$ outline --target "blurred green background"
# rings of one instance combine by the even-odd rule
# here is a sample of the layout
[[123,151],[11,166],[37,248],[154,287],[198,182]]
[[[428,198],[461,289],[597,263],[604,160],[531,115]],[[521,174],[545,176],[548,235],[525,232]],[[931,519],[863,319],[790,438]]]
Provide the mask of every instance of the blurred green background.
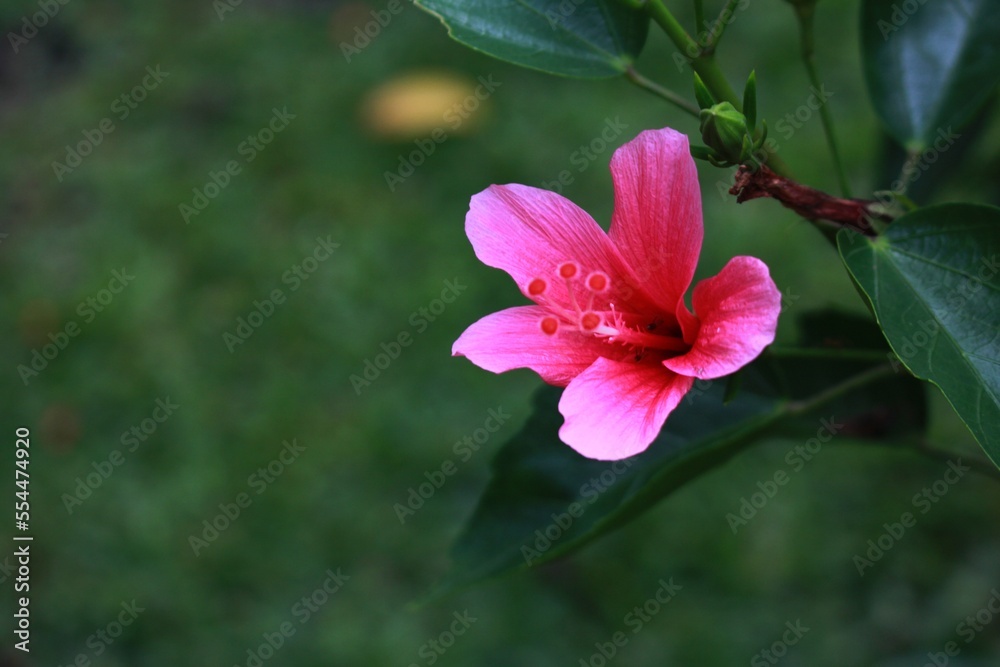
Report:
[[[996,482],[968,474],[861,578],[852,560],[947,469],[908,451],[829,445],[735,536],[724,518],[774,472],[795,442],[774,440],[694,482],[627,528],[563,562],[473,588],[421,608],[409,607],[448,569],[447,549],[487,481],[489,458],[526,418],[537,377],[525,370],[496,377],[450,355],[451,343],[471,321],[521,299],[507,277],[478,263],[462,230],[469,197],[492,183],[544,184],[569,169],[574,179],[562,192],[607,224],[613,198],[607,164],[613,149],[646,128],[669,126],[695,133],[695,121],[622,80],[568,81],[501,63],[451,42],[437,20],[406,3],[366,46],[357,37],[387,3],[273,0],[121,2],[72,0],[16,52],[7,35],[0,50],[0,120],[3,130],[0,253],[4,436],[12,452],[15,426],[32,429],[32,652],[13,651],[13,558],[2,561],[3,665],[255,665],[361,665],[603,665],[594,643],[608,642],[630,612],[672,577],[683,590],[609,661],[636,666],[770,664],[761,654],[797,619],[810,630],[780,659],[785,665],[920,665],[956,637],[956,626],[983,606],[1000,583],[1000,495]],[[781,339],[795,337],[795,314],[832,305],[864,311],[834,252],[814,229],[770,201],[739,205],[721,193],[732,173],[701,164],[707,238],[698,276],[713,275],[735,253],[764,258],[786,297]],[[888,186],[894,160],[864,94],[858,59],[855,1],[821,2],[819,63],[857,192]],[[809,97],[790,8],[777,0],[754,0],[731,24],[719,56],[734,83],[757,68],[762,116],[772,124]],[[987,112],[978,136],[920,181],[938,199],[985,201],[994,196],[1000,124]],[[833,191],[836,183],[817,116],[780,142],[780,153],[803,182]],[[690,73],[677,71],[666,39],[654,30],[639,66],[646,75],[687,93]],[[974,447],[969,435],[933,390],[931,440],[950,448]],[[448,459],[458,471],[403,524],[393,508]],[[950,665],[994,665],[1000,652],[1000,622],[979,631]],[[501,406],[512,418],[465,462],[451,448]],[[356,390],[350,379],[404,331],[413,339],[369,386]],[[500,84],[457,128],[440,111],[475,91],[480,76]],[[115,125],[78,165],[58,179],[53,166],[106,119]],[[446,139],[392,190],[386,179],[438,126]],[[240,345],[224,338],[277,288],[285,298]],[[187,224],[181,211],[232,159],[240,169]],[[36,376],[18,371],[73,322],[79,329]],[[116,101],[158,66],[165,75],[123,119]],[[5,35],[21,31],[36,2],[5,2],[0,17]],[[442,655],[431,644],[465,611],[477,620]],[[259,152],[244,145],[285,108],[293,117]],[[626,127],[591,159],[576,152],[600,136],[609,121]],[[349,578],[306,614],[302,603],[338,571]],[[448,280],[467,287],[442,311],[434,304]],[[295,630],[271,656],[265,639],[283,627]],[[131,601],[143,610],[123,629],[113,625]],[[116,294],[108,288],[115,270],[135,277]],[[318,237],[340,246],[314,263]],[[179,406],[159,424],[157,399]],[[286,440],[305,449],[278,464]],[[209,541],[204,521],[228,526]],[[242,498],[238,519],[218,518]],[[679,15],[692,26],[689,3],[677,2]]]

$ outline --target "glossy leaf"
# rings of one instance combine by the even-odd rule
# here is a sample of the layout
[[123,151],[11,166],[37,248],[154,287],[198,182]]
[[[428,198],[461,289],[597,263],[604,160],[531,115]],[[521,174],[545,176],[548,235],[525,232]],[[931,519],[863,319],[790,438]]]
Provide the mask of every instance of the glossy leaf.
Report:
[[841,256],[855,280],[867,296],[887,340],[903,365],[916,376],[936,383],[995,464],[1000,462],[1000,208],[969,204],[948,204],[916,210],[896,220],[880,238],[868,238],[845,229],[837,235]]
[[909,149],[918,150],[930,145],[940,136],[950,138],[964,124],[991,93],[1000,77],[1000,17],[995,0],[863,0],[861,14],[862,51],[868,88],[876,109],[891,135]]
[[454,39],[484,53],[524,66],[560,75],[587,78],[602,78],[623,74],[644,46],[650,20],[645,13],[627,6],[619,0],[585,0],[581,2],[568,2],[564,0],[417,0],[416,4],[441,19]]

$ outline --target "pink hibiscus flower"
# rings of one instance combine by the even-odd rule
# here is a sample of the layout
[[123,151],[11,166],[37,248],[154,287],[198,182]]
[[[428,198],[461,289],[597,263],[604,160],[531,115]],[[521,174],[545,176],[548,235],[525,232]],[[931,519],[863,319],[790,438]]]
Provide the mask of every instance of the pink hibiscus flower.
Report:
[[566,421],[558,433],[563,441],[585,457],[603,460],[623,459],[645,450],[658,434],[665,420],[697,379],[715,379],[732,373],[757,357],[774,339],[781,298],[764,262],[752,257],[734,257],[718,275],[698,283],[693,292],[691,313],[683,300],[692,280],[704,236],[699,183],[686,136],[671,129],[645,131],[615,152],[610,165],[616,197],[610,232],[606,234],[586,212],[558,194],[522,185],[492,186],[472,198],[465,228],[478,258],[487,265],[507,271],[534,305],[514,307],[486,316],[468,328],[454,344],[453,355],[467,357],[478,366],[496,373],[527,366],[552,385],[565,386],[558,408]]

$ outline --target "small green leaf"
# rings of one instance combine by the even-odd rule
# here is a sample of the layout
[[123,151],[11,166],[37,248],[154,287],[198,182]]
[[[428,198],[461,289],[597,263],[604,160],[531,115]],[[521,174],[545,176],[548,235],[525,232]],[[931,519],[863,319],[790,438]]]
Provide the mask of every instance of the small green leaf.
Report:
[[755,69],[749,76],[744,89],[743,106],[743,112],[746,117],[746,122],[747,126],[751,132],[755,129],[757,117],[757,95]]
[[706,109],[715,105],[716,101],[714,97],[705,85],[699,75],[695,71],[694,76],[694,89],[696,100],[700,109]]
[[691,144],[690,147],[690,153],[695,159],[708,160],[712,158],[714,154],[710,149],[704,146],[695,145]]
[[1000,208],[970,204],[946,204],[912,211],[892,223],[881,237],[869,238],[844,229],[837,234],[840,253],[852,276],[867,297],[888,342],[903,365],[915,375],[938,386],[994,463],[1000,463]]
[[441,19],[454,39],[470,47],[506,61],[555,74],[585,78],[603,78],[619,75],[626,71],[641,51],[648,31],[649,19],[646,12],[627,6],[619,0],[588,0],[584,2],[568,2],[564,0],[416,0],[417,5]]
[[863,0],[861,11],[862,52],[868,88],[876,109],[891,135],[908,149],[918,151],[930,145],[939,135],[952,140],[952,133],[967,121],[992,92],[1000,76],[1000,17],[995,0],[928,0],[905,2],[898,0]]

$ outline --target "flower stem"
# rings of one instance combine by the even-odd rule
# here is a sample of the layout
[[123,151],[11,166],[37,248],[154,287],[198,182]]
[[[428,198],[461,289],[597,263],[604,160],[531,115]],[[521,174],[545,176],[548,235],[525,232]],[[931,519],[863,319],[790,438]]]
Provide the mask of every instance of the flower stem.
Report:
[[[884,364],[867,370],[808,398],[786,404],[787,415],[799,415],[810,412],[826,403],[869,383],[892,375],[895,371],[890,364]],[[914,443],[915,451],[935,460],[947,462],[959,458],[965,460],[975,472],[1000,481],[1000,469],[991,461],[961,453],[933,447],[925,438],[921,438]]]
[[[692,68],[700,77],[707,88],[717,101],[730,102],[737,110],[742,111],[742,99],[731,86],[715,60],[712,49],[703,47],[694,40],[664,4],[662,0],[648,0],[645,4],[645,8],[655,22],[660,26],[675,45],[688,60]],[[770,153],[766,161],[776,173],[788,174],[788,168],[777,155]]]
[[[815,44],[814,35],[815,3],[795,4],[795,9],[800,29],[801,54],[809,80],[814,89],[820,89],[821,85],[815,61]],[[837,175],[842,196],[851,197],[851,191],[838,147],[832,115],[827,102],[821,102],[819,110],[821,121]]]
[[662,98],[695,117],[699,118],[699,110],[696,105],[674,92],[660,85],[638,73],[633,67],[629,67],[625,73],[626,78],[635,85]]
[[696,26],[696,36],[700,33],[705,23],[704,3],[703,0],[693,0]]
[[650,0],[645,6],[653,20],[657,22],[677,47],[690,61],[692,69],[698,73],[708,89],[717,100],[730,102],[739,111],[742,107],[742,102],[728,82],[710,53],[706,53],[703,49],[686,31],[664,4],[662,0]]
[[645,3],[645,7],[651,18],[659,24],[677,47],[690,57],[692,53],[696,53],[700,50],[698,44],[694,41],[683,27],[666,7],[661,0],[650,0]]
[[870,236],[876,235],[872,220],[889,221],[893,219],[877,201],[839,198],[798,183],[776,173],[766,165],[762,165],[755,171],[744,165],[738,169],[730,194],[736,195],[739,203],[758,198],[774,198],[784,206],[811,221],[825,220],[841,226],[848,227]]
[[921,151],[912,149],[907,153],[907,157],[902,166],[899,176],[897,180],[902,184],[900,190],[895,193],[900,196],[905,196],[911,180],[907,176],[921,157]]
[[867,370],[827,389],[811,397],[791,402],[787,406],[788,413],[792,415],[801,415],[814,409],[857,388],[879,379],[893,375],[895,371],[890,364],[884,364]]
[[714,51],[722,37],[736,10],[736,7],[740,0],[729,0],[721,12],[709,31],[705,49],[710,53]]

